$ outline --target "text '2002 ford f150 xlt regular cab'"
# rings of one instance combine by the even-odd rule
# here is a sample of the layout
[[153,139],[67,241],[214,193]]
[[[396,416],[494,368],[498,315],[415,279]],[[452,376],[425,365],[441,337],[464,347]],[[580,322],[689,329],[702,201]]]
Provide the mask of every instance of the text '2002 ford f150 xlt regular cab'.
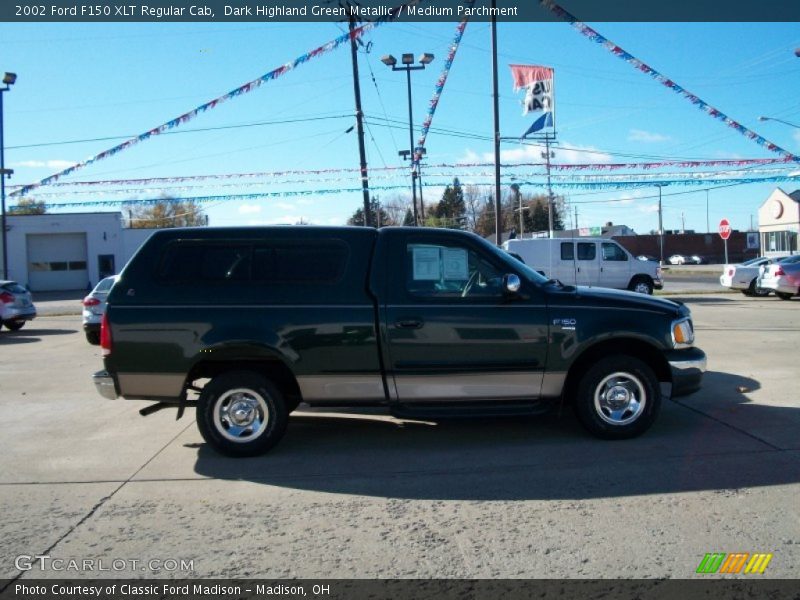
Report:
[[228,455],[254,455],[273,447],[284,434],[289,415],[300,402],[321,406],[383,406],[396,415],[406,417],[484,416],[537,413],[561,401],[572,404],[582,424],[596,436],[614,439],[638,436],[652,425],[663,399],[698,390],[706,363],[705,353],[695,347],[690,310],[682,304],[624,291],[566,286],[544,277],[477,236],[460,231],[415,228],[277,227],[172,229],[153,234],[124,269],[110,293],[101,333],[105,369],[93,377],[102,396],[158,401],[142,414],[168,406],[196,406],[198,427],[207,443]]

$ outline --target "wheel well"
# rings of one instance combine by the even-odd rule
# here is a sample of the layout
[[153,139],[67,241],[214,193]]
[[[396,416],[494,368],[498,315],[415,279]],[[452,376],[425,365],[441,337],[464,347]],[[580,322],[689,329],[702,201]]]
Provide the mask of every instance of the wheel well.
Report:
[[248,370],[261,374],[277,387],[284,396],[288,403],[296,405],[302,401],[300,389],[294,374],[284,363],[276,359],[268,360],[246,360],[202,361],[194,365],[187,377],[187,382],[191,383],[200,379],[212,378],[229,371]]
[[640,273],[633,276],[629,283],[630,287],[638,281],[643,280],[647,282],[653,283],[653,278],[647,274],[642,274]]
[[600,359],[613,355],[627,355],[640,359],[652,368],[659,382],[671,382],[671,373],[668,361],[657,348],[643,341],[633,338],[621,338],[597,343],[584,351],[569,368],[564,389],[564,399],[568,402],[572,402],[580,375],[588,369],[590,365]]

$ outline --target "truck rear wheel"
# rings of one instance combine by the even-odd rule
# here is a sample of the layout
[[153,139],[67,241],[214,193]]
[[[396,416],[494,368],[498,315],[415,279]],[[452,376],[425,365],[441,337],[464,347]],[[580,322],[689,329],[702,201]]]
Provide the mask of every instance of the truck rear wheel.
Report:
[[263,376],[251,371],[231,371],[213,378],[201,391],[197,407],[197,420],[198,428],[205,441],[220,453],[231,456],[254,456],[264,453],[278,443],[285,433],[288,417],[285,401],[279,390]]
[[574,404],[577,416],[584,427],[595,436],[606,439],[625,439],[635,437],[643,433],[652,425],[660,410],[660,396],[659,383],[652,369],[645,363],[638,359],[625,355],[615,355],[600,360],[584,373],[578,383]]

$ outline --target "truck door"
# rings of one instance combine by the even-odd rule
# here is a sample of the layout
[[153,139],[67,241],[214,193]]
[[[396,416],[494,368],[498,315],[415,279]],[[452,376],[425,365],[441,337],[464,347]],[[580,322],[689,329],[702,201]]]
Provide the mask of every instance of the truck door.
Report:
[[386,321],[388,384],[394,388],[395,399],[401,403],[535,398],[540,395],[548,344],[547,312],[543,297],[535,287],[524,281],[525,293],[515,297],[508,296],[503,289],[503,276],[515,270],[479,240],[440,230],[430,230],[410,233],[400,232],[393,239],[390,252],[387,302],[383,311]]
[[606,287],[621,289],[627,289],[631,277],[630,264],[627,253],[617,244],[613,242],[601,242],[601,249],[600,281],[599,285]]
[[577,242],[576,279],[576,285],[593,286],[598,286],[599,277],[600,273],[597,258],[597,242]]

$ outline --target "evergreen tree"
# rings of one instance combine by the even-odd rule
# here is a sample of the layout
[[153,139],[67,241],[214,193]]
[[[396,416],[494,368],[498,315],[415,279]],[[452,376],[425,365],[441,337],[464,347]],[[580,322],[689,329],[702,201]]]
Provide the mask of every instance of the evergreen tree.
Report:
[[[370,216],[371,226],[376,227],[382,227],[395,224],[385,209],[381,205],[379,198],[377,196],[370,199]],[[347,225],[360,226],[364,226],[364,214],[363,207],[359,207],[347,221]]]
[[454,178],[452,185],[448,185],[434,211],[433,217],[435,217],[442,226],[459,229],[463,228],[466,214],[466,205],[464,199],[464,193],[462,187],[458,178]]

